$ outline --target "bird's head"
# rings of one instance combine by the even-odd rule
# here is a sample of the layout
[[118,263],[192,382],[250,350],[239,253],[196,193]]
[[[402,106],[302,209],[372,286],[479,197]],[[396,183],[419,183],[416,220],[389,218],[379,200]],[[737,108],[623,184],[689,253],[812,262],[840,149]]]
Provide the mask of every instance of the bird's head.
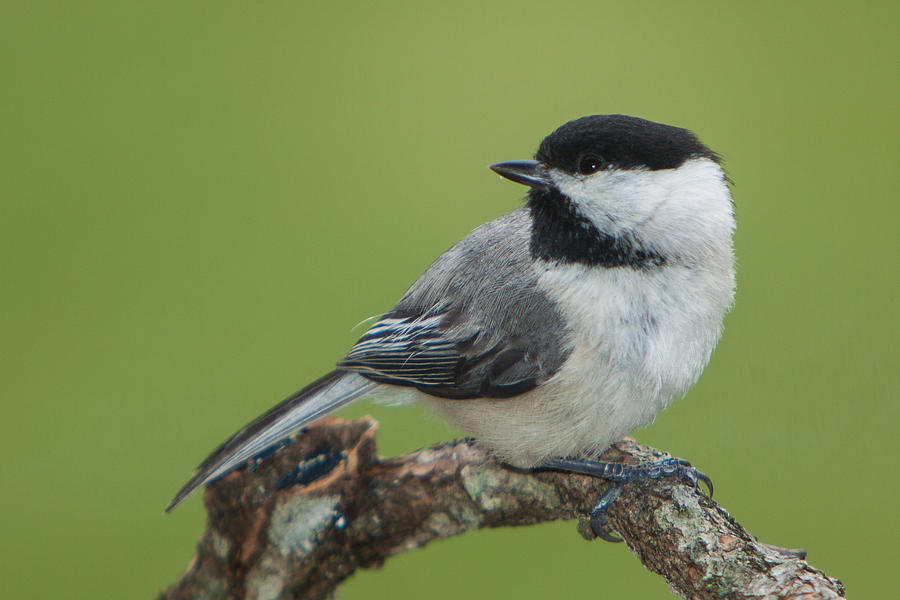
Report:
[[718,156],[687,130],[624,115],[594,115],[568,122],[543,139],[533,161],[515,161],[495,164],[490,167],[505,178],[531,187],[527,201],[533,217],[532,254],[541,259],[612,267],[627,266],[645,268],[673,262],[694,263],[711,254],[730,253],[734,223],[731,198]]

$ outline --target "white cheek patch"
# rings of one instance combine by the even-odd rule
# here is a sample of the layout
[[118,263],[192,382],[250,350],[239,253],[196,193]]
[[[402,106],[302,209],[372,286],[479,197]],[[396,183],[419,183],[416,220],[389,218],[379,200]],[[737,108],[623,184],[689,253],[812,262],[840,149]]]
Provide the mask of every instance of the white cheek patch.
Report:
[[676,169],[652,170],[622,170],[602,171],[588,176],[574,175],[555,170],[549,173],[556,186],[575,203],[579,213],[593,223],[600,231],[613,235],[629,234],[649,248],[680,255],[690,255],[693,248],[705,252],[707,242],[729,239],[734,226],[731,200],[721,168],[710,159],[691,159]]
[[637,170],[619,171],[603,171],[587,176],[573,176],[568,174],[553,172],[552,177],[557,187],[576,204],[579,212],[597,226],[600,230],[614,235],[631,229],[653,211],[667,194],[654,172]]

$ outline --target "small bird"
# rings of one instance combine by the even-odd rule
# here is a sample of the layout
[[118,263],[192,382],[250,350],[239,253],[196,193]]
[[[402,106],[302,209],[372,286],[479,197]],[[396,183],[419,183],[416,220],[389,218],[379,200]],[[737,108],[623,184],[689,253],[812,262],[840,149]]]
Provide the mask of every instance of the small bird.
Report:
[[332,371],[249,423],[213,452],[169,504],[169,511],[195,489],[212,482],[279,444],[300,428],[355,400],[381,396],[423,402],[511,466],[587,473],[617,482],[597,505],[595,531],[608,540],[603,511],[615,499],[622,484],[635,478],[673,475],[710,485],[708,479],[683,461],[671,459],[640,468],[596,462],[597,457],[614,442],[649,422],[697,381],[722,333],[723,319],[734,297],[733,203],[719,157],[687,130],[625,115],[595,115],[576,119],[559,127],[542,141],[533,161],[500,162],[489,167],[504,178],[528,186],[526,205],[479,227],[439,257],[388,312],[366,332]]

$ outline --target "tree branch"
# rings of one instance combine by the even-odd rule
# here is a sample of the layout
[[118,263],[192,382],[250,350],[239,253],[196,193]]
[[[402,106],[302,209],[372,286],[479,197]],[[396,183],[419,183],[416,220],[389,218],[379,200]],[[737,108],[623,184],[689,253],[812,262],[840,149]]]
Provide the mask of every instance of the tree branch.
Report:
[[[195,556],[179,581],[160,598],[326,598],[356,569],[378,567],[392,555],[477,528],[533,524],[561,519],[579,519],[581,534],[590,537],[587,516],[608,484],[589,477],[550,472],[533,473],[498,464],[470,441],[448,443],[387,460],[376,458],[375,423],[371,418],[354,421],[327,419],[308,428],[296,441],[262,462],[256,470],[245,468],[228,475],[207,490],[205,501],[209,519]],[[756,598],[828,599],[845,597],[842,583],[807,564],[800,553],[761,544],[712,500],[691,487],[667,478],[647,484],[629,484],[609,510],[610,522],[636,556],[650,570],[664,577],[675,593],[686,598],[733,599]],[[632,464],[669,455],[625,439],[606,452],[602,460]]]

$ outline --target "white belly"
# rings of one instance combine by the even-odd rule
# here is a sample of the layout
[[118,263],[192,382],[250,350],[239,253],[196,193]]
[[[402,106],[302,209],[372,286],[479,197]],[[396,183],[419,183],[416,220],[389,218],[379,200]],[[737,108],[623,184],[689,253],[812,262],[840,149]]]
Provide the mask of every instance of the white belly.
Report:
[[686,392],[698,380],[722,331],[722,320],[732,301],[734,284],[731,266],[719,267],[720,277],[714,277],[708,269],[669,266],[653,271],[640,272],[625,268],[596,270],[574,265],[541,272],[542,289],[560,290],[555,298],[570,322],[569,341],[573,349],[565,364],[552,378],[534,390],[510,399],[443,400],[419,394],[419,399],[434,406],[439,413],[511,463],[523,467],[534,466],[553,456],[595,457],[609,445],[639,427],[649,424],[669,403]]

